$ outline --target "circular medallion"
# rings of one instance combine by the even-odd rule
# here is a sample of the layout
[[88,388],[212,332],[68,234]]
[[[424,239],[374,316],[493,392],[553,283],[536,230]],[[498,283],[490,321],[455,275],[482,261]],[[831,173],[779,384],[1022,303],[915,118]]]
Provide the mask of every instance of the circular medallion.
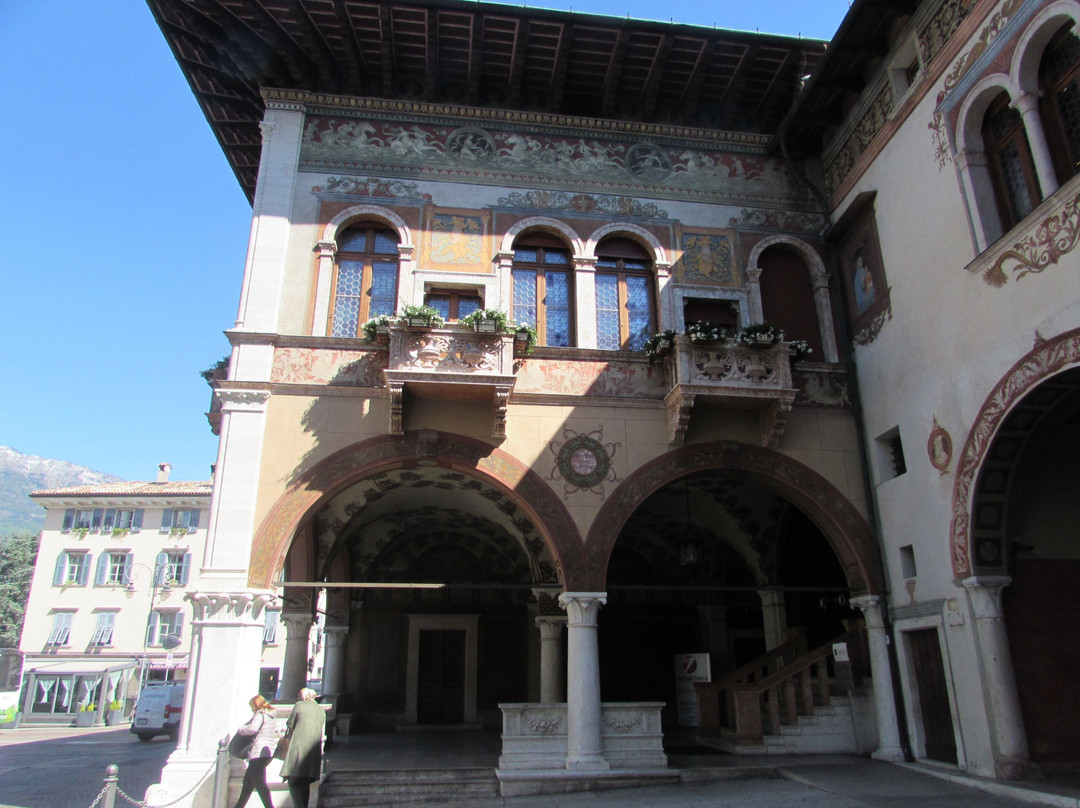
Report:
[[672,168],[670,159],[665,151],[650,143],[640,143],[633,146],[628,150],[625,161],[626,168],[636,179],[656,182],[666,179],[671,173]]
[[594,439],[585,435],[578,435],[569,439],[557,453],[556,464],[563,478],[577,487],[590,488],[604,481],[610,469],[610,458],[603,445]]
[[446,150],[455,162],[465,165],[477,165],[487,163],[495,154],[495,144],[491,137],[483,130],[472,127],[464,127],[456,130],[449,135],[446,142]]

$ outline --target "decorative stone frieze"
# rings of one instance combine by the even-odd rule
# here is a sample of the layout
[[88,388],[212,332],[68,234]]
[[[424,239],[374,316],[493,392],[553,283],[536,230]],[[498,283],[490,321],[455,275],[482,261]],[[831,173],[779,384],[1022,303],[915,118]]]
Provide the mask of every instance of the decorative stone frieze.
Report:
[[259,412],[265,410],[271,392],[264,390],[242,390],[217,388],[214,395],[220,403],[222,412]]
[[193,605],[193,625],[212,624],[216,626],[262,624],[264,619],[263,614],[267,606],[274,601],[276,596],[272,593],[244,592],[236,593],[194,592],[186,594],[185,599]]

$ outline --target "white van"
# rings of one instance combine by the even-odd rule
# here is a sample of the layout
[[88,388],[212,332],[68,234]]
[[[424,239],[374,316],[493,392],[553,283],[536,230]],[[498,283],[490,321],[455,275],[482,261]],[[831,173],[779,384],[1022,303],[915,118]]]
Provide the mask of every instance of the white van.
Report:
[[180,720],[183,709],[186,682],[149,684],[143,689],[136,706],[134,716],[130,729],[142,741],[149,741],[159,735],[166,735],[175,741],[178,736]]

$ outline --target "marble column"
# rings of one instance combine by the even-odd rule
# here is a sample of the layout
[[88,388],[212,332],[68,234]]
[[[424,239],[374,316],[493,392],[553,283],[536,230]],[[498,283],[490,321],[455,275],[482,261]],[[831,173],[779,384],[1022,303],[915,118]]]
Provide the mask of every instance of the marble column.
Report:
[[151,785],[145,794],[148,806],[176,805],[180,808],[211,805],[213,777],[201,780],[214,766],[219,742],[252,716],[247,702],[258,692],[260,663],[266,606],[274,600],[274,592],[191,592],[186,597],[193,607],[191,650],[184,711],[181,719],[178,742],[161,773],[159,783]]
[[559,597],[559,601],[568,614],[567,711],[567,754],[565,766],[568,770],[606,770],[610,767],[603,755],[601,727],[602,717],[598,652],[597,619],[600,607],[606,602],[606,593],[588,592],[564,592]]
[[823,356],[822,361],[834,363],[840,361],[836,342],[829,287],[830,276],[826,274],[813,274],[812,279],[816,312],[818,319],[820,336],[822,341]]
[[349,630],[347,626],[329,626],[324,629],[325,646],[323,670],[323,694],[327,696],[341,694],[344,690],[345,646]]
[[1024,93],[1017,96],[1012,105],[1021,114],[1043,199],[1052,195],[1059,187],[1049,146],[1044,129],[1040,112],[1038,95],[1034,93]]
[[537,616],[534,621],[540,631],[540,702],[546,704],[564,702],[562,679],[562,661],[561,640],[563,627],[567,622],[566,616]]
[[740,328],[752,323],[759,323],[764,321],[760,284],[762,269],[755,266],[746,268],[746,283],[748,295],[748,319],[740,318]]
[[282,675],[279,688],[279,700],[283,702],[293,702],[298,696],[299,692],[306,684],[308,673],[307,667],[310,631],[313,621],[311,614],[306,612],[283,612],[280,619],[286,625],[286,641]]
[[788,639],[784,594],[782,590],[757,590],[762,603],[763,622],[766,650],[770,650],[784,644]]
[[1028,745],[1020,707],[1001,601],[1001,590],[1012,581],[1008,576],[974,576],[961,581],[967,592],[975,624],[980,671],[982,675],[984,700],[990,729],[996,776],[1007,779],[1020,779],[1029,773],[1031,768]]
[[880,597],[873,595],[865,595],[850,599],[851,605],[860,609],[864,616],[867,631],[880,747],[870,756],[878,760],[899,761],[905,759],[900,740],[893,681],[888,648],[889,639],[885,630]]

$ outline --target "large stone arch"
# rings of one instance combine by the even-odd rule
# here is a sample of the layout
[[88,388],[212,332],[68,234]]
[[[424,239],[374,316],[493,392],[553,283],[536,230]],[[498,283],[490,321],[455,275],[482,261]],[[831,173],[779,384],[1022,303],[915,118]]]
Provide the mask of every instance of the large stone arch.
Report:
[[952,499],[952,519],[950,531],[950,552],[955,580],[969,578],[976,566],[973,556],[972,527],[972,509],[978,475],[990,451],[999,429],[1018,403],[1044,381],[1080,364],[1080,329],[1068,331],[1048,340],[1039,339],[1032,351],[1019,360],[1001,379],[984,401],[966,439],[958,459]]
[[853,594],[872,594],[881,591],[879,575],[874,561],[869,527],[865,520],[837,488],[807,466],[773,450],[732,441],[717,442],[683,447],[655,459],[632,474],[613,492],[597,515],[586,541],[586,567],[582,584],[589,591],[605,591],[608,561],[626,521],[644,500],[658,489],[694,472],[710,470],[739,473],[746,479],[764,484],[802,510],[820,529],[836,553]]
[[421,430],[398,436],[380,436],[351,445],[331,455],[300,476],[277,500],[255,533],[249,565],[249,585],[256,588],[270,588],[276,571],[283,566],[294,537],[308,516],[322,502],[361,478],[383,470],[415,465],[421,460],[468,474],[502,490],[517,503],[535,524],[553,559],[561,582],[572,590],[583,566],[583,548],[579,532],[568,512],[551,487],[538,475],[512,456],[488,443],[455,434]]

